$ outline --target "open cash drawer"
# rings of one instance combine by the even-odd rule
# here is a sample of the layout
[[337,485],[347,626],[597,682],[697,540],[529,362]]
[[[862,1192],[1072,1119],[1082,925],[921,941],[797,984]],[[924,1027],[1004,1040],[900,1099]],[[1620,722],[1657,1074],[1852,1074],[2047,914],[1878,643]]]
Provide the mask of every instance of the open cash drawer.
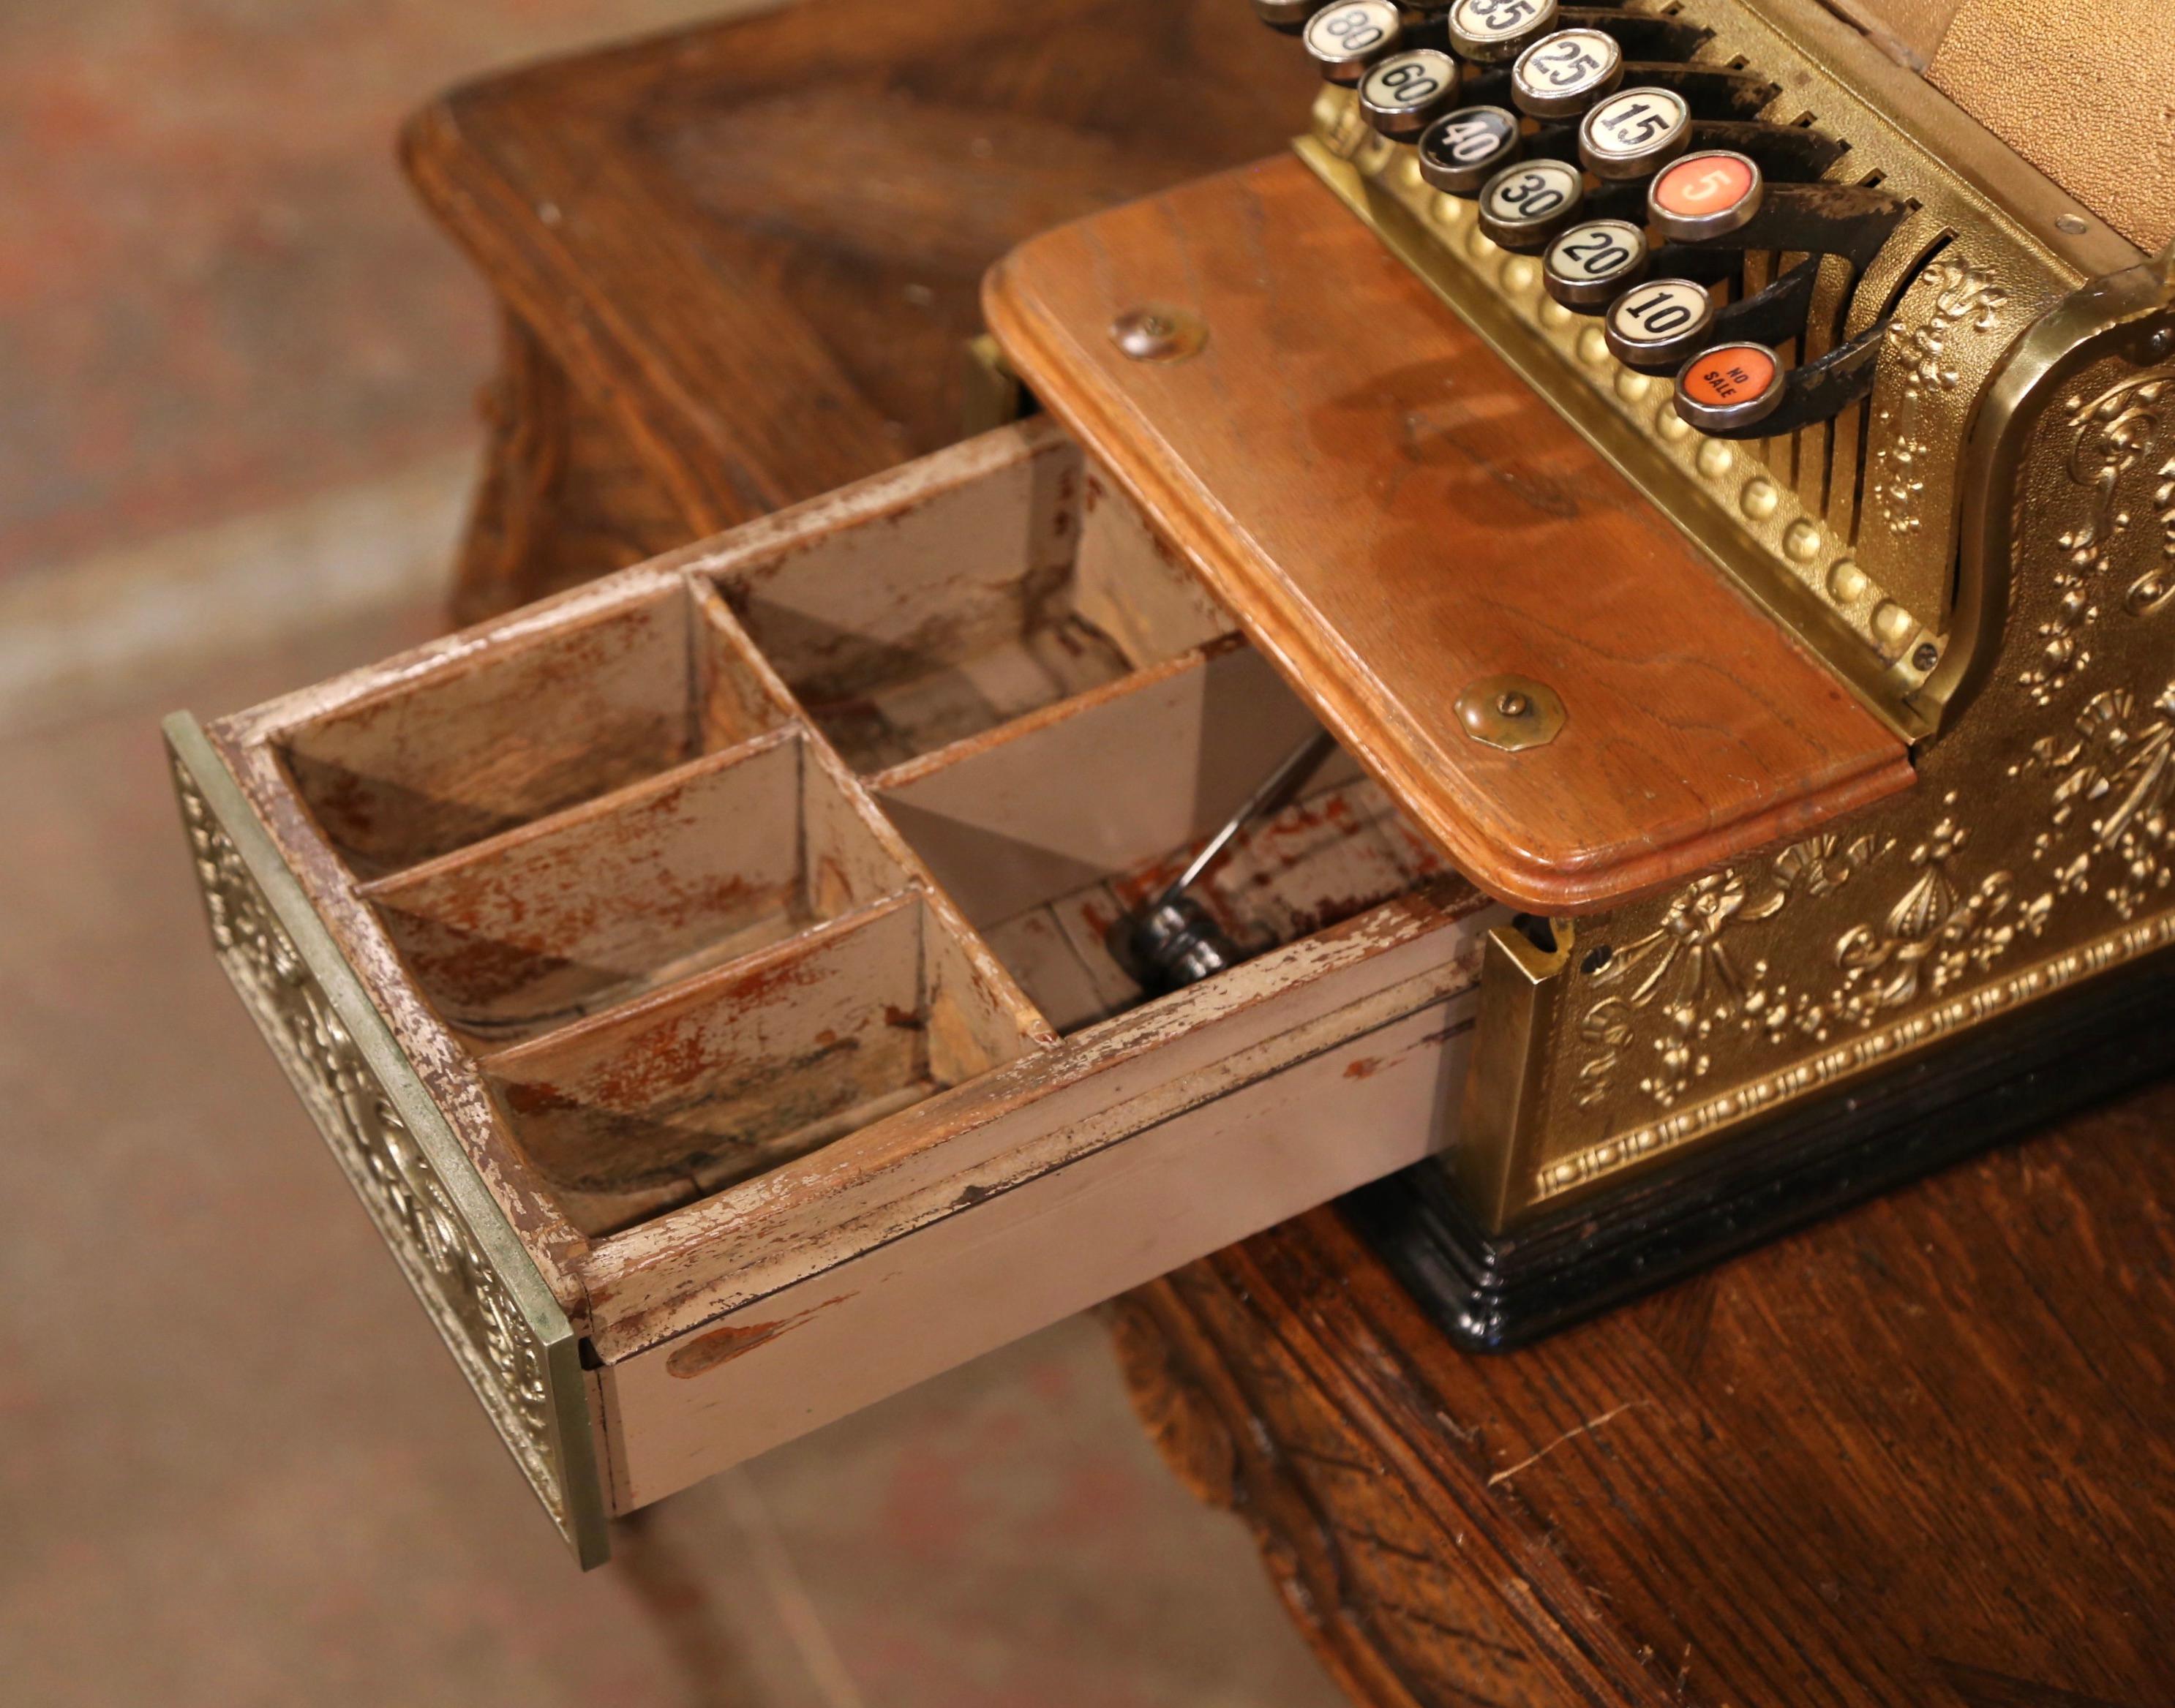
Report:
[[1255,958],[1180,992],[1147,1000],[1104,947],[1109,924],[1164,881],[1309,729],[1312,717],[1061,431],[1028,422],[210,727],[169,721],[176,776],[219,956],[518,1462],[585,1564],[605,1556],[607,1519],[1444,1147],[1451,1136],[1484,929],[1499,919],[1340,753],[1205,882],[1202,898]]

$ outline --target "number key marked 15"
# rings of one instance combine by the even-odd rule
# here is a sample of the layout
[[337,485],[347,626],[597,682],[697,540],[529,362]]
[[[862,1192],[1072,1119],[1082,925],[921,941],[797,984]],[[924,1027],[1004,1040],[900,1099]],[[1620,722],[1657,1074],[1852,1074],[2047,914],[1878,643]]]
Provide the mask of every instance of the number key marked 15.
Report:
[[1635,179],[1656,171],[1684,151],[1690,137],[1691,114],[1684,98],[1672,90],[1642,87],[1624,89],[1597,103],[1587,112],[1580,130],[1580,156],[1589,171],[1607,180]]
[[1540,119],[1576,117],[1615,89],[1623,74],[1623,53],[1614,38],[1596,29],[1576,28],[1559,31],[1534,41],[1520,54],[1511,73],[1513,100],[1522,111]]
[[1391,0],[1343,0],[1317,13],[1307,24],[1300,40],[1327,80],[1345,84],[1359,84],[1368,65],[1395,51],[1402,36],[1402,14]]
[[1648,191],[1651,221],[1671,241],[1695,241],[1726,236],[1742,228],[1759,212],[1765,195],[1764,178],[1757,164],[1744,155],[1727,150],[1710,150],[1684,155],[1656,176]]

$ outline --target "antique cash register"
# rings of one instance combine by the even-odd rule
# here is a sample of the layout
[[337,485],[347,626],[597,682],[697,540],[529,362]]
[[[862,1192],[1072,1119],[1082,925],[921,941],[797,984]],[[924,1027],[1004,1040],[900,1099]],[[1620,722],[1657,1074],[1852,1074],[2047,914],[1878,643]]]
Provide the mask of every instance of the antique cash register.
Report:
[[170,719],[176,778],[219,957],[543,1504],[586,1564],[605,1557],[608,1518],[1333,1196],[1455,1335],[1509,1346],[2162,1067],[2175,910],[2175,273],[2167,55],[2126,0],[2049,18],[1999,3],[1836,13],[1807,0],[1255,1],[1323,83],[1294,152],[1069,225],[1025,244],[988,278],[986,374],[1040,406],[944,453],[207,728]]

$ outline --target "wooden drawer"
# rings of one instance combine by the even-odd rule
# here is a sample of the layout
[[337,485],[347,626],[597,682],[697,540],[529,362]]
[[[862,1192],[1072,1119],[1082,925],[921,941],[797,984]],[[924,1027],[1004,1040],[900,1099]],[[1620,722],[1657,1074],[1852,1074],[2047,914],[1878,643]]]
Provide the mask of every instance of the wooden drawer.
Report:
[[203,729],[181,715],[167,729],[218,954],[523,1470],[585,1564],[605,1557],[607,1519],[1443,1147],[1451,1136],[1484,930],[1500,919],[1340,754],[1207,885],[1228,926],[1265,951],[1236,971],[1147,1001],[1103,947],[1111,920],[1169,875],[1312,724],[1310,716],[1061,432],[1028,423]]

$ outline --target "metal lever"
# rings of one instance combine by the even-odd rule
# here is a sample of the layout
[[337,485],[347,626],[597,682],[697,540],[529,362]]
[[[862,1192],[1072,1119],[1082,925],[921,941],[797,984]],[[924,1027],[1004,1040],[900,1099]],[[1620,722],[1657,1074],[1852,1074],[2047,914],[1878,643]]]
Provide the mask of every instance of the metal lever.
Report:
[[1151,903],[1115,924],[1109,943],[1116,957],[1144,988],[1160,994],[1187,986],[1249,958],[1201,904],[1185,894],[1224,854],[1248,823],[1283,805],[1286,796],[1334,749],[1334,738],[1326,730],[1317,730],[1279,762],[1207,843],[1183,871]]

